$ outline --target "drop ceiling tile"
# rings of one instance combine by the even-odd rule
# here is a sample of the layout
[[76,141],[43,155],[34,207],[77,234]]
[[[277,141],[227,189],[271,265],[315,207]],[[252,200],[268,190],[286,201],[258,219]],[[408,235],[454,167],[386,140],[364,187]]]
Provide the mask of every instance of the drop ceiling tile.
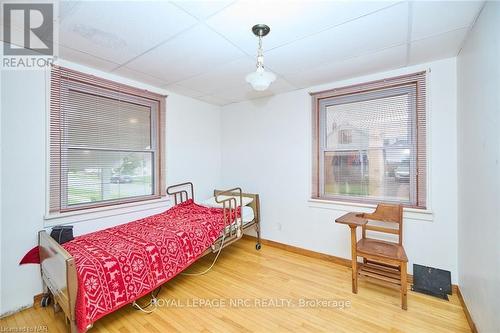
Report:
[[207,95],[208,95],[226,88],[241,85],[245,82],[245,76],[249,73],[255,70],[255,61],[247,57],[245,57],[214,68],[206,73],[194,77],[177,83],[179,86],[200,91]]
[[257,42],[255,37],[251,31],[251,27],[258,23],[264,23],[270,26],[272,32],[265,37],[264,48],[270,49],[348,21],[389,6],[397,1],[379,1],[279,1],[259,0],[261,1],[239,1],[216,14],[207,20],[207,24],[233,42],[250,55],[254,55]]
[[215,92],[212,96],[228,100],[232,102],[236,102],[274,95],[289,91],[295,90],[297,88],[282,78],[278,77],[276,81],[272,83],[268,89],[264,91],[255,91],[250,85],[246,83],[234,86]]
[[105,71],[110,71],[114,68],[118,66],[118,64],[112,62],[107,60],[102,59],[86,53],[63,46],[59,46],[59,53],[58,57],[65,60],[87,66],[97,69]]
[[199,97],[205,95],[205,93],[192,89],[181,86],[177,84],[173,84],[163,87],[167,90],[181,95],[192,97]]
[[469,28],[461,28],[453,31],[412,42],[410,46],[410,64],[416,64],[434,60],[442,59],[456,56],[460,50],[461,45],[466,37]]
[[378,50],[407,42],[408,18],[408,3],[402,3],[317,34],[275,49],[265,53],[265,60],[269,68],[285,76],[293,74],[306,69],[315,67],[323,63],[329,63],[355,57],[371,51]]
[[439,34],[456,29],[470,26],[479,12],[483,4],[483,1],[415,1],[412,5],[412,40],[416,40]]
[[405,66],[407,46],[404,44],[399,46],[393,47],[346,60],[322,65],[321,66],[286,76],[287,80],[296,86],[302,88],[328,83],[345,79],[393,69]]
[[243,56],[244,54],[221,36],[202,24],[200,24],[195,27],[179,35],[158,47],[144,54],[127,64],[126,67],[154,76],[161,78],[168,83],[172,83],[195,76],[210,70],[216,66],[226,63]]
[[209,95],[205,96],[196,97],[196,99],[206,102],[210,104],[221,106],[226,105],[232,103],[232,102],[223,98],[218,97]]
[[167,83],[163,80],[160,78],[153,76],[124,67],[121,67],[113,71],[113,74],[116,74],[133,80],[141,82],[160,88],[164,87]]
[[215,1],[211,0],[207,1],[189,1],[183,0],[185,1],[175,1],[174,3],[178,6],[182,8],[189,13],[199,19],[205,19],[221,10],[236,1],[235,0],[229,1]]
[[195,24],[197,20],[179,8],[167,2],[156,1],[122,1],[118,2],[108,1],[82,1],[66,10],[61,15],[59,43],[65,46],[91,54],[104,59],[119,63],[123,63]]
[[62,22],[65,18],[70,16],[74,14],[78,8],[83,2],[83,1],[68,0],[58,1],[58,14],[59,22]]

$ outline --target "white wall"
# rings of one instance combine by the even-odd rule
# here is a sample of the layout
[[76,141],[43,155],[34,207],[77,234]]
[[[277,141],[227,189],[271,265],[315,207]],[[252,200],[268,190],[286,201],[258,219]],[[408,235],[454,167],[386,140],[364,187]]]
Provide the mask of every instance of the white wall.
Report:
[[[2,172],[2,150],[3,152],[2,143],[2,125],[1,127],[2,121],[1,123],[2,115],[2,106],[0,102],[0,251],[2,251],[2,206],[1,201],[2,203],[2,176],[1,178]],[[1,272],[2,262],[2,256],[0,252],[0,315],[2,312],[2,276]],[[2,72],[0,69],[0,95],[1,97],[2,85]],[[3,43],[0,43],[0,47],[4,48],[3,47]]]
[[498,314],[500,307],[500,225],[499,221],[500,211],[500,43],[500,2],[490,2],[485,5],[458,58],[457,66],[458,72],[458,107],[459,165],[458,169],[459,207],[458,243],[459,247],[458,256],[460,288],[476,326],[480,332],[498,332],[500,328],[500,320]]
[[[30,265],[18,266],[18,262],[27,251],[37,244],[37,232],[47,225],[75,221],[70,219],[44,220],[46,197],[46,128],[48,87],[47,74],[43,71],[4,71],[1,78],[1,141],[2,145],[1,160],[1,186],[2,198],[0,207],[2,224],[1,247],[1,285],[0,314],[4,314],[32,304],[33,296],[41,292],[41,283],[38,265]],[[196,189],[196,195],[199,199],[208,197],[213,189],[220,185],[220,166],[221,162],[220,139],[220,108],[215,106],[163,91],[132,81],[68,63],[64,65],[104,77],[168,95],[167,102],[167,168],[167,183],[172,184],[183,181],[194,181]],[[95,213],[86,217],[90,219],[75,224],[75,235],[123,223],[165,210],[169,203],[162,202],[151,205],[133,207],[118,215],[114,212]],[[110,214],[114,215],[98,218]]]
[[225,186],[240,185],[247,191],[261,193],[262,237],[291,245],[350,259],[350,241],[348,227],[334,223],[334,219],[348,211],[367,210],[365,208],[313,203],[309,202],[311,177],[311,99],[308,92],[328,89],[341,86],[430,69],[428,84],[429,101],[428,105],[430,200],[429,208],[433,214],[406,213],[404,229],[404,243],[410,262],[451,270],[453,283],[457,283],[457,207],[456,104],[456,60],[452,58],[427,64],[352,79],[247,102],[232,104],[222,108],[222,128],[223,132],[222,159],[223,182]]

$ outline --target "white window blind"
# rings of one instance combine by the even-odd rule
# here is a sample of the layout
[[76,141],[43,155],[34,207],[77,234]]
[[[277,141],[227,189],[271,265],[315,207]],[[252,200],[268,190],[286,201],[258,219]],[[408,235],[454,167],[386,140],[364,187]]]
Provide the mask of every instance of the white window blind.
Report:
[[164,130],[164,96],[151,93],[60,67],[56,67],[52,70],[51,91],[51,109],[50,212],[59,212],[157,198],[164,194],[163,183],[164,173],[162,153]]
[[313,113],[313,197],[325,199],[376,203],[380,202],[399,203],[412,207],[424,208],[426,197],[425,108],[425,73],[418,73],[411,75],[342,88],[313,95],[314,108]]

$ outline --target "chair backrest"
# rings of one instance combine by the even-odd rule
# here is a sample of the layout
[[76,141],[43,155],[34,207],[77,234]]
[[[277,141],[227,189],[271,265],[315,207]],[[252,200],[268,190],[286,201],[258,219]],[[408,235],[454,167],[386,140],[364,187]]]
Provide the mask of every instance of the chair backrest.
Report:
[[[403,232],[403,209],[402,205],[388,204],[378,204],[375,212],[371,213],[364,213],[363,217],[369,220],[376,221],[377,225],[370,224],[370,222],[364,225],[362,229],[362,237],[366,239],[366,231],[369,230],[377,232],[389,234],[393,234],[398,236],[398,243],[402,246]],[[396,224],[398,228],[389,227],[385,225],[395,226],[393,225]]]

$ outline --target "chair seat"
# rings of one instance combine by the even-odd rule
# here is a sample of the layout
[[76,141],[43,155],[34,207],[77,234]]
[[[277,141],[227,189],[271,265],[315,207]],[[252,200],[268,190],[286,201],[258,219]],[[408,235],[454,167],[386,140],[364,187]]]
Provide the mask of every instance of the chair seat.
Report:
[[366,238],[360,240],[357,244],[357,251],[359,256],[368,256],[372,255],[378,256],[382,258],[402,262],[407,262],[408,260],[404,249],[401,245],[394,243],[373,239]]

